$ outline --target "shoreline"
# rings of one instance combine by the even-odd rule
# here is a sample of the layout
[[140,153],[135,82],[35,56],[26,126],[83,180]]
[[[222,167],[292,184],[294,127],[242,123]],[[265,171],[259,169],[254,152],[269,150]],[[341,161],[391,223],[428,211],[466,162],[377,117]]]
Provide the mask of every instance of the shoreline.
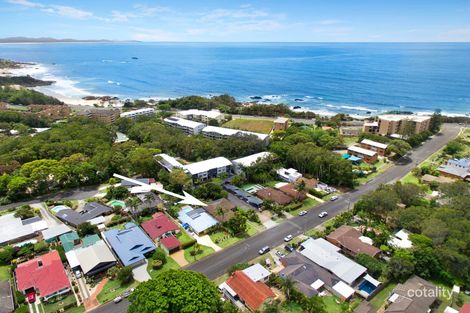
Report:
[[[12,61],[20,66],[17,68],[6,68],[0,69],[0,76],[30,76],[36,79],[47,81],[54,81],[52,85],[33,87],[24,87],[41,92],[49,96],[54,97],[72,107],[85,107],[122,108],[125,100],[116,95],[99,94],[77,87],[78,82],[63,76],[56,75],[49,67],[41,63],[21,62]],[[347,114],[352,118],[362,120],[386,113],[375,109],[368,108],[364,106],[356,106],[338,103],[336,104],[326,104],[324,109],[323,107],[316,108],[306,107],[302,105],[303,100],[295,104],[287,104],[281,100],[284,95],[264,95],[262,96],[247,96],[242,99],[235,97],[237,101],[244,102],[249,102],[253,101],[253,97],[257,97],[257,104],[278,104],[285,103],[293,112],[311,112],[323,117],[331,117],[338,114]],[[147,96],[143,97],[126,97],[126,99],[137,100],[148,100],[152,99],[156,101],[174,99],[179,97],[172,97],[158,96],[152,97]],[[82,97],[90,97],[118,97],[118,100],[111,100],[107,101],[97,100],[86,100]],[[468,114],[462,113],[453,113],[441,111],[442,116],[457,117],[468,117]],[[422,111],[420,112],[413,112],[414,115],[423,116],[433,115],[434,111]],[[312,99],[323,100],[323,97],[318,97],[304,96],[307,100]],[[370,114],[351,113],[347,110],[362,112]],[[207,94],[201,96],[209,98],[216,94]],[[331,111],[327,108],[337,109],[339,111]]]

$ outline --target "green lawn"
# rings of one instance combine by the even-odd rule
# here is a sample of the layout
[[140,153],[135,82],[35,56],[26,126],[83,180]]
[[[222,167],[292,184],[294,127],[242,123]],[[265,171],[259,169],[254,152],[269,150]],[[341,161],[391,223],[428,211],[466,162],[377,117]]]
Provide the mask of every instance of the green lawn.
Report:
[[66,313],[81,313],[85,312],[85,310],[83,306],[81,306],[77,307],[71,308],[63,312]]
[[126,290],[137,286],[139,282],[135,281],[134,281],[128,284],[121,286],[120,282],[117,280],[109,280],[105,285],[102,291],[98,294],[97,299],[100,303],[105,303],[111,300],[120,295]]
[[359,138],[360,137],[355,136],[351,136],[353,137],[343,137],[343,141],[345,145],[349,147],[349,146],[354,144],[358,142]]
[[395,287],[396,285],[395,283],[391,283],[383,289],[378,293],[370,300],[370,304],[377,310],[383,305],[386,300],[390,295],[390,294]]
[[376,167],[376,171],[366,176],[358,178],[356,180],[358,184],[364,184],[371,180],[388,169],[394,164],[390,161],[386,163],[383,159],[379,159],[379,161],[373,165]]
[[44,311],[45,313],[56,312],[58,311],[65,306],[67,306],[73,303],[76,303],[76,299],[74,295],[72,293],[65,298],[61,300],[54,303],[47,304],[43,304]]
[[202,252],[200,253],[195,257],[190,254],[194,249],[194,245],[184,250],[184,255],[186,260],[190,263],[196,262],[204,257],[209,255],[215,252],[214,249],[211,248],[206,246],[200,245],[200,249]]
[[168,256],[166,260],[167,260],[163,267],[157,270],[152,269],[152,264],[151,266],[152,260],[150,259],[149,258],[148,263],[147,270],[152,278],[154,278],[158,273],[166,271],[172,269],[179,269],[180,267],[172,258]]
[[0,281],[8,281],[10,278],[11,277],[10,272],[10,267],[6,265],[7,266],[0,266]]
[[210,236],[211,240],[221,248],[225,248],[234,244],[242,239],[241,237],[235,237],[229,234],[228,232],[222,230],[210,234]]
[[298,313],[303,312],[302,308],[301,308],[300,304],[299,304],[295,302],[289,302],[285,301],[287,302],[283,302],[281,306],[281,312],[284,313]]
[[190,236],[185,230],[181,229],[180,228],[180,232],[177,234],[177,238],[181,243],[183,247],[192,242],[193,243],[197,242],[195,240],[195,239]]
[[[333,296],[330,296],[322,297],[326,307],[326,312],[331,313],[342,313],[345,311],[342,309],[342,305],[344,302],[337,297],[332,295]],[[353,298],[353,299],[349,301],[349,306],[353,308],[357,307],[361,301],[359,298]]]
[[307,211],[311,209],[312,209],[318,205],[319,205],[319,202],[311,198],[308,198],[303,201],[303,205],[300,207],[294,210],[287,212],[290,214],[294,216],[297,216],[299,212],[304,211],[304,210]]
[[273,126],[273,121],[264,119],[250,119],[244,118],[242,119],[234,119],[224,124],[223,126],[229,128],[255,132],[269,134]]

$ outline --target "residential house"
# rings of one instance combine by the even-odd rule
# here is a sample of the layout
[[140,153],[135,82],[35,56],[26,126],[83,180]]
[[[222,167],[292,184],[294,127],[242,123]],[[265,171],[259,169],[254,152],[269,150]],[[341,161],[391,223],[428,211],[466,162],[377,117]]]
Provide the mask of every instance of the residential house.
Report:
[[179,118],[175,117],[169,117],[164,119],[164,122],[169,126],[179,129],[187,134],[192,135],[196,135],[200,133],[205,126],[205,124],[197,122]]
[[[385,311],[385,313],[427,313],[436,304],[436,300],[438,300],[438,294],[437,287],[433,284],[417,276],[413,276],[407,280],[404,284],[398,284],[393,290],[388,300],[389,305]],[[435,292],[430,292],[432,290]]]
[[189,206],[184,206],[178,214],[178,218],[182,224],[185,229],[189,228],[197,234],[202,234],[208,231],[209,229],[218,224],[217,220],[216,220],[203,209],[201,208],[197,208],[195,209]]
[[144,259],[155,251],[155,246],[150,238],[145,234],[143,230],[133,223],[126,223],[123,230],[113,229],[104,232],[103,236],[105,240],[112,249],[124,266],[136,266],[141,264],[146,260]]
[[292,202],[293,198],[286,194],[278,190],[268,187],[269,188],[264,188],[257,191],[256,193],[257,197],[258,197],[263,200],[270,200],[280,205],[286,205]]
[[60,258],[59,254],[55,249],[45,254],[23,263],[20,263],[15,270],[17,289],[25,295],[33,292],[37,294],[42,301],[47,301],[54,297],[65,294],[70,292],[70,283]]
[[239,307],[243,305],[251,311],[258,311],[266,303],[276,298],[276,296],[272,290],[264,283],[260,281],[255,282],[247,275],[242,271],[235,271],[227,280],[227,281],[219,286],[220,289],[225,297],[231,301],[237,306]]
[[225,190],[226,190],[237,197],[255,208],[259,209],[261,206],[263,202],[261,199],[249,193],[244,190],[237,187],[236,186],[226,182],[222,185]]
[[205,123],[207,124],[210,120],[215,120],[219,123],[223,122],[225,118],[225,115],[218,110],[212,110],[208,111],[206,110],[190,109],[188,110],[184,110],[180,111],[175,115],[178,117],[190,120],[193,120]]
[[378,156],[377,152],[359,147],[360,146],[351,145],[353,146],[348,147],[348,154],[362,159],[364,162],[369,163],[373,163],[377,161]]
[[372,257],[376,257],[380,254],[380,250],[372,245],[372,240],[369,238],[362,235],[362,233],[355,228],[347,225],[343,225],[338,228],[327,236],[326,235],[326,239],[333,244],[341,248],[345,253],[350,255],[354,257],[360,254],[366,254]]
[[0,216],[0,246],[5,244],[18,242],[38,236],[40,232],[48,228],[47,222],[41,219],[42,218],[36,216],[34,217],[22,220],[22,219],[14,216],[14,213],[13,213]]
[[140,202],[137,207],[137,213],[139,213],[146,209],[155,208],[156,208],[164,203],[163,202],[160,197],[153,192],[149,191],[148,192],[144,192],[135,194],[136,198],[139,199]]
[[242,169],[250,167],[260,160],[267,158],[272,155],[270,152],[261,152],[259,153],[258,153],[243,157],[238,159],[232,160],[233,167],[235,174],[239,174],[244,170]]
[[141,116],[150,116],[155,114],[155,110],[152,108],[141,108],[143,109],[133,110],[121,113],[120,116],[122,118],[126,118],[135,119]]
[[390,245],[396,248],[405,249],[409,249],[413,247],[413,244],[409,238],[410,233],[406,230],[405,229],[401,229],[401,230],[394,234],[390,240],[388,241],[389,245]]
[[388,145],[382,143],[367,139],[363,139],[360,143],[361,147],[365,149],[377,152],[378,155],[381,156],[385,156]]
[[365,133],[369,133],[374,134],[378,133],[379,128],[379,124],[377,121],[373,121],[365,120],[363,126],[362,131]]
[[100,239],[91,244],[82,246],[66,252],[66,257],[70,266],[73,271],[81,270],[85,276],[92,276],[105,271],[110,268],[116,265],[117,261],[110,249],[103,240]]
[[59,237],[59,240],[65,252],[66,252],[70,251],[79,247],[87,247],[92,245],[101,240],[99,236],[95,234],[86,236],[81,239],[78,235],[77,232],[70,232],[65,234],[64,234]]
[[364,127],[358,126],[341,126],[339,129],[340,136],[341,135],[345,137],[352,137],[359,136],[363,128]]
[[186,171],[191,175],[193,179],[198,180],[205,180],[217,177],[224,174],[228,174],[231,172],[232,164],[229,160],[223,157],[219,157],[210,159],[198,162],[192,163],[183,167],[185,171]]
[[454,159],[448,160],[445,165],[441,165],[438,169],[439,173],[444,176],[455,179],[461,179],[470,181],[470,158],[464,158],[460,159]]
[[44,240],[49,243],[50,243],[56,240],[62,235],[71,232],[72,230],[70,227],[64,224],[59,224],[56,226],[54,226],[50,228],[43,230],[42,233],[43,240]]
[[284,117],[279,117],[275,119],[273,123],[273,131],[281,130],[284,131],[289,127],[289,119]]
[[295,169],[291,168],[287,169],[283,168],[281,168],[276,171],[279,177],[285,181],[290,182],[295,182],[299,179],[302,178],[302,174],[300,173]]
[[235,137],[254,136],[261,141],[266,145],[269,143],[269,135],[260,133],[240,130],[222,127],[212,126],[207,126],[202,130],[202,134],[206,137],[211,139],[220,140],[225,139],[231,137]]
[[158,241],[163,238],[169,236],[173,236],[179,232],[180,230],[179,226],[171,220],[168,216],[161,212],[157,212],[152,215],[152,219],[141,224],[141,226],[151,239],[155,241]]
[[304,200],[306,197],[306,190],[298,190],[297,183],[289,183],[277,188],[281,191],[292,198],[296,200]]
[[[128,188],[136,187],[141,186],[141,185],[135,182],[127,180],[121,180],[121,186]],[[134,178],[133,180],[140,182],[140,183],[150,185],[156,183],[155,179],[153,178]]]
[[256,263],[241,271],[243,271],[252,281],[257,282],[262,282],[266,283],[268,280],[271,274],[272,273],[260,264]]
[[89,222],[95,218],[104,216],[112,213],[113,209],[97,202],[91,202],[85,204],[81,211],[76,211],[72,209],[66,207],[56,212],[56,217],[66,224],[76,227],[81,224],[85,222]]
[[234,204],[229,200],[225,198],[221,198],[221,199],[216,200],[209,203],[207,205],[204,209],[217,220],[221,223],[223,223],[227,221],[234,216],[234,210],[236,209],[236,205]]

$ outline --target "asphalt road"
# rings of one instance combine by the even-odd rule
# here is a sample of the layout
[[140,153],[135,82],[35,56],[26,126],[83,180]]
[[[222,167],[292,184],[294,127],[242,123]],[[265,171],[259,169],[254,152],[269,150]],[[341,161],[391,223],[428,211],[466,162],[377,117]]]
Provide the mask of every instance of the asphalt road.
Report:
[[[375,189],[381,184],[391,183],[399,179],[405,175],[413,168],[442,147],[459,133],[460,127],[456,125],[449,124],[444,126],[441,134],[435,136],[416,149],[411,152],[408,158],[403,160],[366,184],[349,193],[345,194],[335,201],[325,203],[312,210],[306,215],[302,217],[298,216],[284,222],[273,228],[264,231],[239,243],[215,253],[197,262],[185,267],[185,269],[197,271],[203,273],[210,279],[214,279],[224,274],[230,266],[239,263],[246,262],[258,256],[258,250],[265,246],[274,247],[283,244],[283,238],[289,234],[298,235],[319,225],[329,219],[346,210],[364,194]],[[328,217],[322,219],[318,217],[318,213],[322,211],[328,211]]]

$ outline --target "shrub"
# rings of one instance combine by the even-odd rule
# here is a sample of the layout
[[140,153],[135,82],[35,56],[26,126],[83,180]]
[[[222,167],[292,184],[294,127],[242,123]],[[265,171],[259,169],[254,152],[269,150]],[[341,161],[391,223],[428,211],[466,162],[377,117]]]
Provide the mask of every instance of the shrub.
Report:
[[152,260],[152,267],[154,270],[158,270],[159,269],[163,266],[163,262],[161,260],[155,259],[156,260]]
[[162,264],[162,265],[166,263],[167,259],[167,257],[165,253],[161,248],[157,248],[152,256],[153,259],[156,260],[160,261]]
[[26,299],[24,295],[19,291],[15,291],[15,296],[17,304],[19,305],[25,302]]
[[117,274],[117,278],[120,282],[122,286],[123,285],[126,284],[130,282],[134,279],[133,276],[132,268],[128,266],[127,266],[120,269]]

